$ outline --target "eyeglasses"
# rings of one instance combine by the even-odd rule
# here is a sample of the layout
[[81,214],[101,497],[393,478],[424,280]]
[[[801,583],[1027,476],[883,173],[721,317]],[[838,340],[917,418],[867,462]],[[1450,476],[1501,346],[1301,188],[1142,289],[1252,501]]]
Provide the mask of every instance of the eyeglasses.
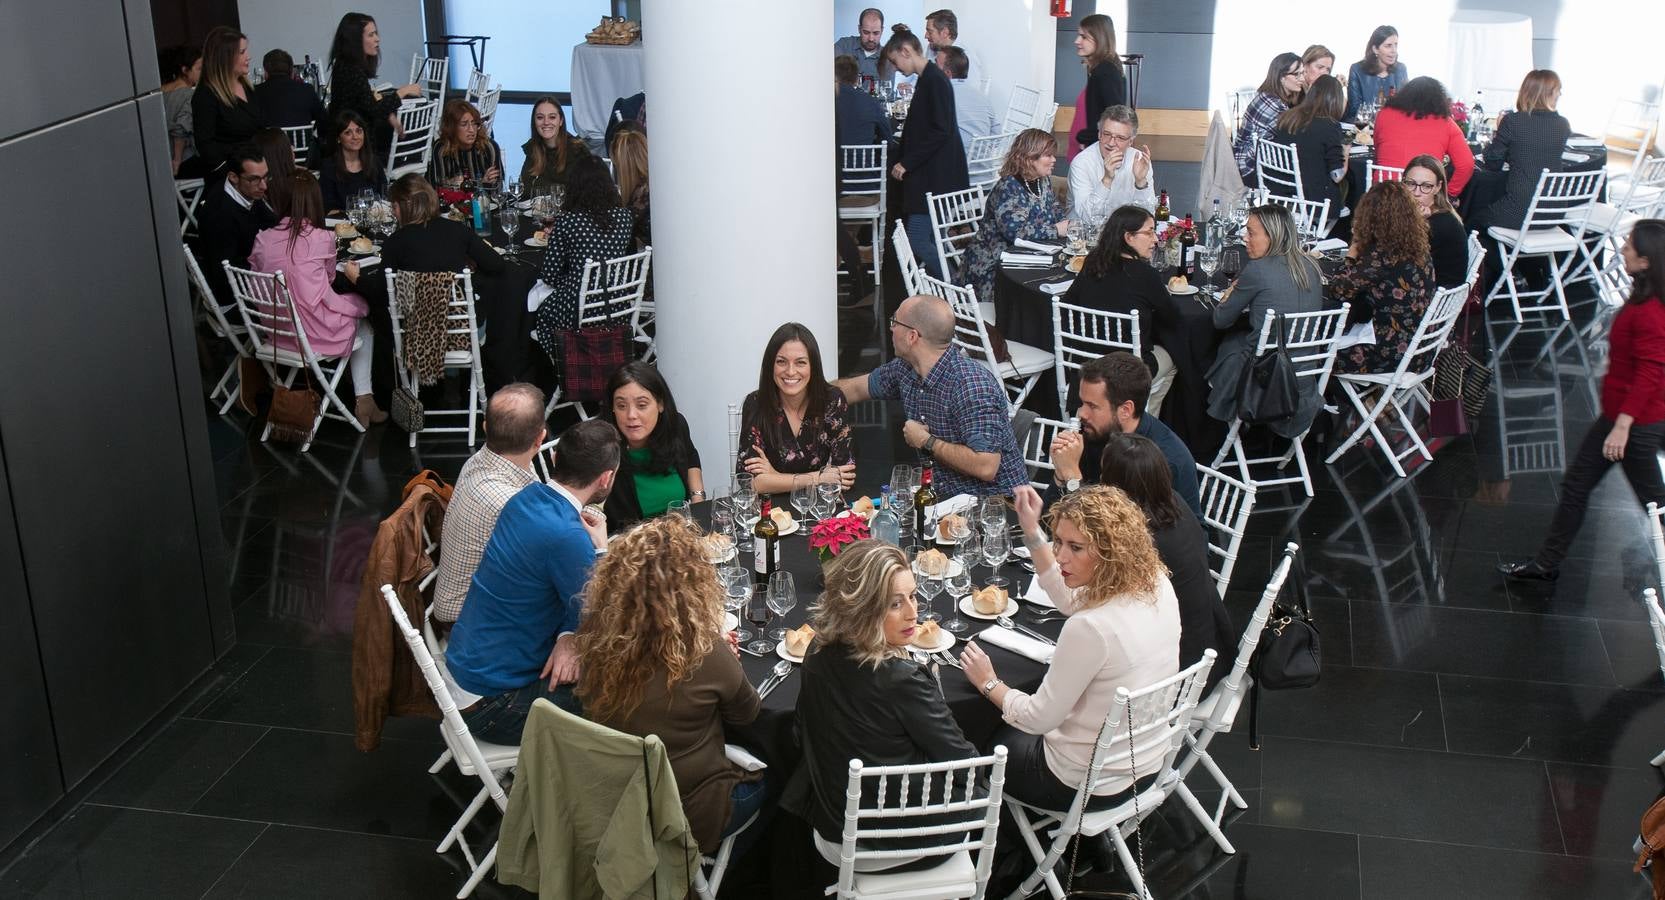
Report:
[[269,181],[269,174],[252,175],[239,173],[237,176],[240,181],[249,184],[255,184]]
[[1113,142],[1119,144],[1130,144],[1133,139],[1132,135],[1123,136],[1104,131],[1100,131],[1099,136],[1101,142]]
[[1438,187],[1438,183],[1428,182],[1422,182],[1403,180],[1402,183],[1405,187],[1414,193],[1427,193],[1433,191]]
[[894,316],[890,316],[889,321],[890,325],[894,327],[900,327],[912,331],[918,332],[918,329],[901,321]]

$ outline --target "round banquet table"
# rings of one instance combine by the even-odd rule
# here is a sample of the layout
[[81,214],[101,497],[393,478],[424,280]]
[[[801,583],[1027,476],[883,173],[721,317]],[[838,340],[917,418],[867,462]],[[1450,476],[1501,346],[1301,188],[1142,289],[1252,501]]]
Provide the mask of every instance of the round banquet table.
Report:
[[[1160,417],[1200,459],[1211,456],[1224,438],[1226,425],[1206,415],[1207,393],[1206,373],[1214,361],[1220,337],[1212,322],[1212,306],[1197,301],[1195,296],[1166,295],[1169,306],[1157,318],[1154,343],[1167,349],[1177,369],[1175,383],[1166,397]],[[1005,338],[1049,350],[1054,344],[1050,294],[1042,286],[1060,284],[1075,277],[1060,264],[1047,269],[997,268],[994,292],[995,321]],[[1056,415],[1056,387],[1050,373],[1044,376],[1025,405],[1047,415]],[[1214,282],[1224,285],[1224,276],[1215,272]],[[1163,271],[1164,280],[1173,273]],[[1067,421],[1068,414],[1057,416]]]
[[[725,725],[727,741],[747,748],[771,765],[773,777],[785,781],[797,767],[801,755],[795,710],[800,686],[799,666],[793,666],[792,674],[763,700],[762,711],[754,722],[743,726]],[[943,665],[938,674],[945,701],[968,740],[982,749],[1001,723],[999,711],[971,685],[961,671]],[[766,628],[800,626],[807,621],[819,591],[820,563],[808,544],[808,522],[802,522],[798,531],[781,539],[781,566],[794,575],[798,602],[784,617],[775,617]],[[986,643],[982,644],[1003,680],[1020,690],[1034,691],[1046,674],[1046,665]],[[772,652],[761,658],[742,650],[740,657],[745,674],[754,685],[761,684],[781,658]],[[1023,602],[1015,620],[1041,633],[1055,638],[1062,628],[1061,622],[1037,623],[1036,616],[1048,610]],[[1013,562],[1001,569],[1015,594],[1028,586],[1031,575]],[[985,628],[999,625],[961,615],[973,628],[957,636],[951,652],[957,656],[965,640]],[[703,526],[709,526],[710,502],[695,504],[692,515]],[[936,597],[933,606],[947,620],[950,599],[945,592]],[[973,571],[979,586],[986,578],[986,566]],[[740,563],[750,565],[750,553],[740,555]],[[743,621],[742,628],[756,631],[754,624]],[[761,596],[753,598],[754,607],[763,604]]]
[[1479,90],[1499,88],[1518,84],[1521,74],[1533,69],[1533,23],[1530,16],[1515,12],[1486,9],[1455,10],[1449,19],[1445,86],[1453,98],[1465,101]]
[[572,49],[570,79],[573,128],[577,136],[597,145],[603,140],[613,105],[619,99],[645,91],[644,44],[640,39],[629,45],[609,45],[581,42]]

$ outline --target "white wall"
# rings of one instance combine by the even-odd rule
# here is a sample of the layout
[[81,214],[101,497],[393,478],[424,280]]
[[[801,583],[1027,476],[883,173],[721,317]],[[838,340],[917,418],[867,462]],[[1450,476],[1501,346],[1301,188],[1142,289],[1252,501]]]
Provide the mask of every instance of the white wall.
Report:
[[287,50],[299,65],[308,53],[320,62],[320,70],[324,71],[336,27],[343,13],[354,11],[365,13],[376,20],[381,39],[381,64],[378,78],[402,85],[409,77],[410,59],[422,48],[425,39],[421,0],[355,0],[349,6],[329,0],[243,0],[239,5],[240,29],[248,36],[252,70],[260,68],[263,55],[273,48]]

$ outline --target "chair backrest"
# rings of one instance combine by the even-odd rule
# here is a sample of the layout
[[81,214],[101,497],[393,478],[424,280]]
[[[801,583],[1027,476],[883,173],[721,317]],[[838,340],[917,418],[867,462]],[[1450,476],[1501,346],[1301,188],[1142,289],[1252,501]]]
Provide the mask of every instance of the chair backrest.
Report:
[[1665,611],[1661,610],[1658,596],[1652,587],[1643,589],[1643,602],[1648,615],[1662,674],[1665,674]]
[[1057,101],[1041,102],[1037,106],[1031,127],[1043,130],[1051,133],[1055,130],[1054,126],[1056,115],[1060,105]]
[[284,126],[280,128],[288,139],[295,155],[297,164],[304,165],[311,143],[315,123],[298,126]]
[[1395,383],[1404,383],[1406,379],[1417,380],[1432,377],[1435,358],[1447,341],[1466,302],[1470,291],[1469,284],[1460,284],[1436,291],[1403,354],[1394,377]]
[[[840,163],[841,175],[839,193],[840,198],[853,197],[868,199],[882,206],[885,187],[889,176],[887,166],[887,144],[880,143],[871,145],[840,145]],[[877,214],[883,216],[882,207]]]
[[1232,141],[1235,141],[1242,127],[1244,115],[1248,106],[1258,92],[1256,88],[1249,87],[1236,89],[1227,95],[1227,107]]
[[897,219],[894,224],[892,235],[898,265],[907,294],[911,296],[920,293],[919,278],[924,272],[911,248],[911,242],[906,233],[903,220]]
[[1472,289],[1479,276],[1480,268],[1485,258],[1485,249],[1478,231],[1471,231],[1469,235],[1467,245],[1468,253],[1465,284]]
[[1602,140],[1608,151],[1610,166],[1614,161],[1615,154],[1628,161],[1634,166],[1648,154],[1657,135],[1660,118],[1660,107],[1658,103],[1632,100],[1620,100],[1615,105],[1604,130]]
[[[857,862],[865,860],[892,860],[902,857],[935,856],[977,851],[974,895],[980,897],[991,873],[1001,807],[1008,750],[998,744],[991,754],[958,761],[892,766],[867,767],[859,758],[850,760],[841,844],[837,897],[854,897]],[[863,849],[861,842],[881,838],[936,837],[940,843],[899,850]],[[908,820],[930,815],[937,824],[909,826]],[[978,784],[986,780],[988,792],[978,797]],[[864,792],[872,799],[864,804]],[[945,893],[941,896],[967,896]]]
[[[481,366],[475,293],[472,288],[471,271],[466,270],[452,274],[450,294],[445,315],[445,346],[450,346],[450,335],[467,334],[474,368]],[[385,271],[386,291],[392,331],[394,364],[405,387],[413,391],[417,388],[416,375],[406,369],[403,363],[404,326],[405,312],[415,281],[409,272],[401,273],[390,268]]]
[[235,302],[244,323],[251,356],[271,360],[273,338],[284,338],[292,346],[288,352],[297,352],[305,360],[314,355],[303,327],[295,313],[293,302],[283,272],[268,274],[231,266],[229,261],[222,261]]
[[221,307],[217,298],[209,285],[197,259],[189,245],[182,243],[190,286],[197,294],[210,329],[215,335],[229,340],[240,355],[245,353],[242,325],[233,325],[225,314],[236,306]]
[[1665,585],[1665,509],[1650,501],[1647,505],[1648,526],[1651,549],[1658,570],[1662,585]]
[[1032,127],[1041,98],[1040,91],[1021,85],[1013,85],[1009,96],[1008,105],[1000,130],[1002,132],[1016,132]]
[[1272,193],[1286,194],[1297,199],[1305,199],[1298,163],[1298,152],[1295,144],[1278,144],[1263,136],[1256,141],[1257,184],[1260,189]]
[[1227,592],[1244,537],[1248,521],[1256,501],[1257,489],[1254,484],[1235,479],[1216,469],[1196,463],[1200,503],[1202,507],[1204,524],[1214,531],[1207,535],[1210,569],[1218,592],[1223,599]]
[[1290,212],[1301,238],[1306,241],[1317,241],[1323,239],[1328,230],[1328,217],[1330,210],[1330,200],[1314,201],[1268,193],[1264,193],[1262,198],[1265,203],[1285,206]]
[[963,254],[965,246],[975,238],[985,211],[986,195],[979,186],[943,194],[927,193],[926,197],[931,221],[933,238],[945,275],[951,272],[950,262],[957,262]]
[[197,229],[196,212],[202,197],[205,185],[204,179],[196,178],[192,179],[175,179],[176,198],[182,213],[180,232],[182,237],[196,233]]
[[449,59],[445,57],[426,57],[419,52],[413,55],[410,82],[420,86],[425,99],[443,103],[447,87]]
[[1065,409],[1071,372],[1078,371],[1086,363],[1119,349],[1138,356],[1141,336],[1139,316],[1135,313],[1120,313],[1065,303],[1061,297],[1053,295],[1051,301],[1054,347],[1054,370],[1060,409]]
[[1287,543],[1283,557],[1273,571],[1239,642],[1237,656],[1230,671],[1215,690],[1224,694],[1212,706],[1209,720],[1201,725],[1214,730],[1229,728],[1236,713],[1236,704],[1230,702],[1230,698],[1246,690],[1251,680],[1248,669],[1281,590],[1289,574],[1299,547],[1295,542]]
[[639,252],[603,261],[587,260],[581,278],[578,305],[578,327],[584,327],[608,323],[615,324],[633,321],[644,296],[653,251],[650,245]]
[[1322,396],[1332,369],[1336,351],[1335,344],[1342,331],[1351,304],[1343,304],[1339,309],[1266,316],[1257,342],[1256,357],[1278,345],[1278,329],[1274,327],[1281,319],[1281,329],[1285,337],[1284,344],[1299,377],[1316,380],[1318,393]]
[[476,68],[471,70],[465,90],[465,95],[464,99],[478,107],[481,100],[490,89],[491,80],[489,75]]
[[388,176],[390,180],[412,173],[425,174],[430,162],[438,123],[439,101],[431,100],[403,107],[397,112],[404,136],[396,132],[393,136],[388,157]]
[[[1185,738],[1209,670],[1218,655],[1208,648],[1201,659],[1172,676],[1135,690],[1120,686],[1098,737],[1086,777],[1094,792],[1107,777],[1103,770],[1113,762],[1121,770],[1131,770],[1139,780],[1158,774],[1156,785],[1168,785],[1176,756]],[[1062,826],[1063,834],[1077,834],[1084,811],[1084,792],[1077,790]]]
[[494,120],[503,90],[499,87],[483,94],[476,105],[480,113],[480,127],[481,133],[490,135]]
[[1069,429],[1068,423],[1051,418],[1037,417],[1032,420],[1031,425],[1021,444],[1022,455],[1026,466],[1030,469],[1031,485],[1038,490],[1044,489],[1045,484],[1035,477],[1040,470],[1055,471],[1055,466],[1050,460],[1050,444],[1058,433]]
[[949,302],[955,318],[955,328],[952,343],[960,347],[971,359],[979,361],[997,375],[1001,376],[987,328],[976,299],[975,290],[969,286],[955,285],[921,272],[919,279],[919,293],[939,297]]
[[1367,186],[1372,186],[1382,181],[1402,181],[1404,174],[1404,168],[1377,165],[1373,160],[1367,162],[1366,181]]
[[1006,154],[1018,132],[1009,131],[974,138],[966,148],[969,185],[987,190],[997,179]]
[[450,692],[446,687],[435,660],[421,633],[413,627],[396,592],[390,584],[383,584],[381,593],[396,626],[408,645],[441,711],[448,745],[454,753],[462,752],[467,754],[477,777],[482,781],[500,811],[507,810],[508,798],[489,763],[464,722]]
[[1624,195],[1615,202],[1620,214],[1634,214],[1645,218],[1658,216],[1661,208],[1665,208],[1665,156],[1650,156],[1639,160],[1633,168]]
[[554,450],[560,438],[555,438],[541,444],[533,460],[533,469],[539,480],[548,483],[552,483],[552,473],[554,461]]
[[1605,178],[1605,172],[1552,172],[1545,168],[1540,176],[1524,220],[1523,230],[1544,230],[1562,227],[1572,229],[1576,237],[1581,235],[1588,218],[1591,203],[1599,197]]
[[742,426],[742,410],[740,404],[730,403],[727,407],[728,431],[728,472],[739,472],[738,466],[740,442],[740,434]]

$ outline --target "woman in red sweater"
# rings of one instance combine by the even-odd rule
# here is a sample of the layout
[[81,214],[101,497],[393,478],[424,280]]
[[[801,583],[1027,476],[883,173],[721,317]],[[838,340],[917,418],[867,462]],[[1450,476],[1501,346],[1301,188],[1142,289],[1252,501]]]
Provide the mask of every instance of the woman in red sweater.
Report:
[[1611,325],[1609,368],[1601,390],[1601,414],[1585,436],[1563,478],[1560,502],[1543,545],[1533,559],[1499,564],[1499,571],[1510,577],[1551,581],[1558,577],[1559,566],[1582,523],[1589,495],[1612,465],[1619,463],[1639,500],[1665,505],[1665,486],[1658,459],[1665,428],[1665,220],[1647,219],[1637,222],[1621,251],[1625,268],[1633,280],[1632,294]]
[[1374,131],[1376,165],[1403,169],[1413,157],[1424,154],[1450,160],[1447,192],[1452,199],[1460,195],[1474,169],[1474,157],[1464,134],[1451,118],[1451,101],[1442,84],[1435,79],[1425,76],[1410,80],[1391,97],[1376,117]]

